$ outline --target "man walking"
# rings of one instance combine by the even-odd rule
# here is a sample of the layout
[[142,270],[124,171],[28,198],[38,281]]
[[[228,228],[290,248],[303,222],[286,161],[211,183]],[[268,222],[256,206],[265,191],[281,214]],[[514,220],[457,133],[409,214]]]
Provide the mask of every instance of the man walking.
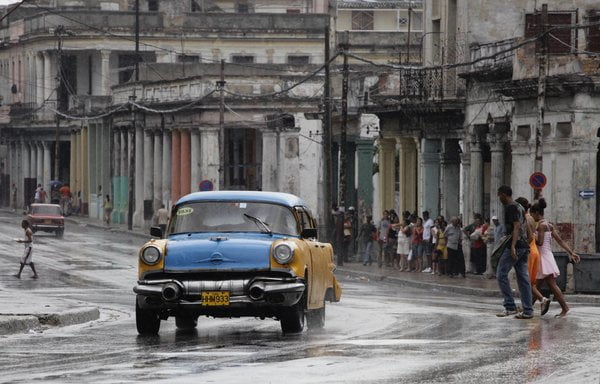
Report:
[[451,218],[450,223],[446,228],[444,232],[444,236],[447,240],[446,244],[448,256],[448,275],[451,277],[462,275],[465,279],[465,268],[464,257],[460,251],[462,244],[461,240],[462,236],[460,225],[460,221],[458,217],[455,216]]
[[[531,284],[528,273],[529,239],[531,235],[525,222],[525,217],[523,208],[512,200],[512,189],[508,186],[504,185],[498,188],[497,194],[501,203],[504,205],[504,222],[505,234],[512,235],[512,239],[504,250],[499,260],[497,270],[497,279],[499,287],[504,299],[503,303],[505,310],[497,314],[498,317],[506,317],[514,314],[516,319],[531,319],[533,316]],[[514,300],[508,276],[509,270],[514,267],[521,298],[522,312],[518,312]]]
[[32,278],[37,280],[38,275],[35,269],[34,264],[32,260],[32,255],[33,247],[32,249],[33,239],[33,233],[27,220],[22,220],[21,226],[25,232],[25,237],[22,239],[17,239],[16,241],[25,245],[24,253],[20,261],[20,268],[18,273],[14,275],[16,278],[20,279],[23,270],[25,265],[29,265],[33,273]]
[[157,211],[157,223],[160,228],[164,238],[165,236],[169,217],[169,213],[164,204],[161,204],[161,206]]
[[430,216],[428,211],[422,212],[423,216],[423,228],[424,226],[423,235],[423,264],[424,270],[421,272],[428,273],[432,272],[431,263],[432,255],[433,251],[432,234],[431,230],[434,225],[434,223]]

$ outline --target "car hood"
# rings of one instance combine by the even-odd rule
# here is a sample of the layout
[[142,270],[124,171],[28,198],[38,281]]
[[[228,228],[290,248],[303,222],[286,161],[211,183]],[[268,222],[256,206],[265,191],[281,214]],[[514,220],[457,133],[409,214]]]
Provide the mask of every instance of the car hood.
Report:
[[196,234],[174,235],[170,236],[167,245],[164,267],[166,271],[190,271],[194,270],[205,271],[231,271],[266,270],[270,269],[270,255],[271,245],[277,238],[273,236],[258,234],[240,236],[239,234],[224,234]]

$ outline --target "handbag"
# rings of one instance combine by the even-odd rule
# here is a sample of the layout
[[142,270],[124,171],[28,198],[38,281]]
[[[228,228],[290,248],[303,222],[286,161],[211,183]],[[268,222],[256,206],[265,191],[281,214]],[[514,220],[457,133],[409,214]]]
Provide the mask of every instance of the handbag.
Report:
[[407,258],[408,261],[411,261],[413,259],[413,255],[412,246],[411,249],[409,251]]
[[512,234],[508,234],[508,235],[503,236],[495,245],[492,251],[491,258],[491,262],[493,267],[496,268],[498,264],[500,258],[502,254],[506,248],[511,243],[512,239]]

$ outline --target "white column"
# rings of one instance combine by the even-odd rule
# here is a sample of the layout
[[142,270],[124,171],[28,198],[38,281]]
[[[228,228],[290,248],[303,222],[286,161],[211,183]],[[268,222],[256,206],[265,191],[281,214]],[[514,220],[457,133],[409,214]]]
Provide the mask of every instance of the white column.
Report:
[[135,159],[136,164],[135,177],[135,208],[133,218],[133,225],[137,227],[143,227],[143,220],[144,178],[144,131],[141,125],[135,127],[135,144],[136,148]]
[[[29,145],[30,149],[30,171],[29,173],[31,178],[36,178],[37,176],[37,146],[35,142],[31,141]],[[36,179],[36,188],[38,184]]]
[[44,184],[43,173],[43,159],[44,161],[43,152],[43,147],[41,143],[36,141],[35,145],[36,153],[37,151],[36,157],[37,161],[36,168],[36,175],[37,183],[40,184],[46,189],[48,187]]
[[36,89],[35,91],[36,103],[39,107],[44,101],[44,67],[43,56],[39,53],[34,56],[35,57],[36,75]]
[[[470,169],[471,195],[472,207],[471,211],[474,215],[476,213],[483,214],[483,159],[480,144],[477,140],[473,140],[470,147],[471,155]],[[473,218],[470,217],[462,219],[466,222],[469,222]]]
[[144,161],[140,164],[144,164],[144,172],[143,176],[144,180],[144,192],[143,196],[144,202],[144,223],[145,227],[149,227],[151,218],[153,214],[152,209],[154,186],[153,180],[154,170],[153,172],[154,165],[153,158],[152,160],[154,150],[153,145],[153,132],[147,129],[144,133],[144,148],[143,152],[144,156]]
[[[218,185],[219,177],[219,152],[218,129],[208,128],[202,128],[200,135],[201,136],[200,145],[201,151],[200,149],[201,157],[200,162],[201,166],[200,177],[203,180],[209,180],[213,182],[214,188],[216,190],[225,188],[222,186]],[[263,146],[263,148],[275,148],[274,146]],[[265,152],[270,152],[265,149],[263,152],[263,157]],[[263,135],[263,145],[264,143],[264,133]]]
[[17,142],[17,178],[16,182],[17,188],[17,212],[24,207],[23,191],[24,189],[24,179],[28,176],[29,164],[28,166],[29,158],[27,151],[26,145],[23,141]]
[[278,176],[279,154],[277,150],[277,144],[278,136],[275,131],[262,131],[262,146],[263,150],[262,157],[262,190],[267,191],[278,191]]
[[45,141],[42,143],[43,147],[43,181],[45,188],[48,188],[47,193],[50,198],[50,192],[51,170],[51,152],[50,147],[48,142]]
[[[489,217],[497,216],[500,222],[503,222],[504,209],[496,195],[499,187],[503,185],[504,175],[504,153],[505,137],[502,135],[492,133],[489,134],[487,139],[490,145],[491,157],[490,200],[490,212]],[[493,275],[493,269],[491,263],[491,250],[488,250],[487,255],[487,260],[486,275]],[[490,230],[494,230],[491,227]]]
[[171,160],[171,131],[163,130],[162,138],[163,142],[162,172],[162,200],[165,205],[169,210],[171,205]]
[[101,59],[101,82],[102,86],[99,94],[102,95],[110,95],[111,93],[110,87],[111,83],[110,62],[110,55],[111,51],[105,50],[100,51]]
[[191,129],[191,151],[190,155],[191,161],[191,173],[190,182],[191,186],[190,191],[194,192],[198,191],[199,184],[201,180],[200,171],[201,171],[200,164],[200,133],[198,129]]
[[159,209],[162,203],[162,170],[163,158],[162,160],[163,152],[163,140],[162,135],[160,131],[155,131],[154,138],[154,151],[153,162],[154,160],[153,169],[153,179],[154,177],[153,186],[153,207],[155,212]]
[[49,99],[52,92],[54,88],[54,78],[52,74],[51,55],[47,52],[43,52],[44,64],[44,76],[43,80],[44,86],[43,90],[44,100]]

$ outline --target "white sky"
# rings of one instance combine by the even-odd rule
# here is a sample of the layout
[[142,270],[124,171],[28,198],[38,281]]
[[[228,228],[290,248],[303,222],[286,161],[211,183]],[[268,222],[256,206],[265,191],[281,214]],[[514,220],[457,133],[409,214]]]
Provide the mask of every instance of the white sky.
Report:
[[18,0],[0,0],[0,6],[5,5],[21,2]]

